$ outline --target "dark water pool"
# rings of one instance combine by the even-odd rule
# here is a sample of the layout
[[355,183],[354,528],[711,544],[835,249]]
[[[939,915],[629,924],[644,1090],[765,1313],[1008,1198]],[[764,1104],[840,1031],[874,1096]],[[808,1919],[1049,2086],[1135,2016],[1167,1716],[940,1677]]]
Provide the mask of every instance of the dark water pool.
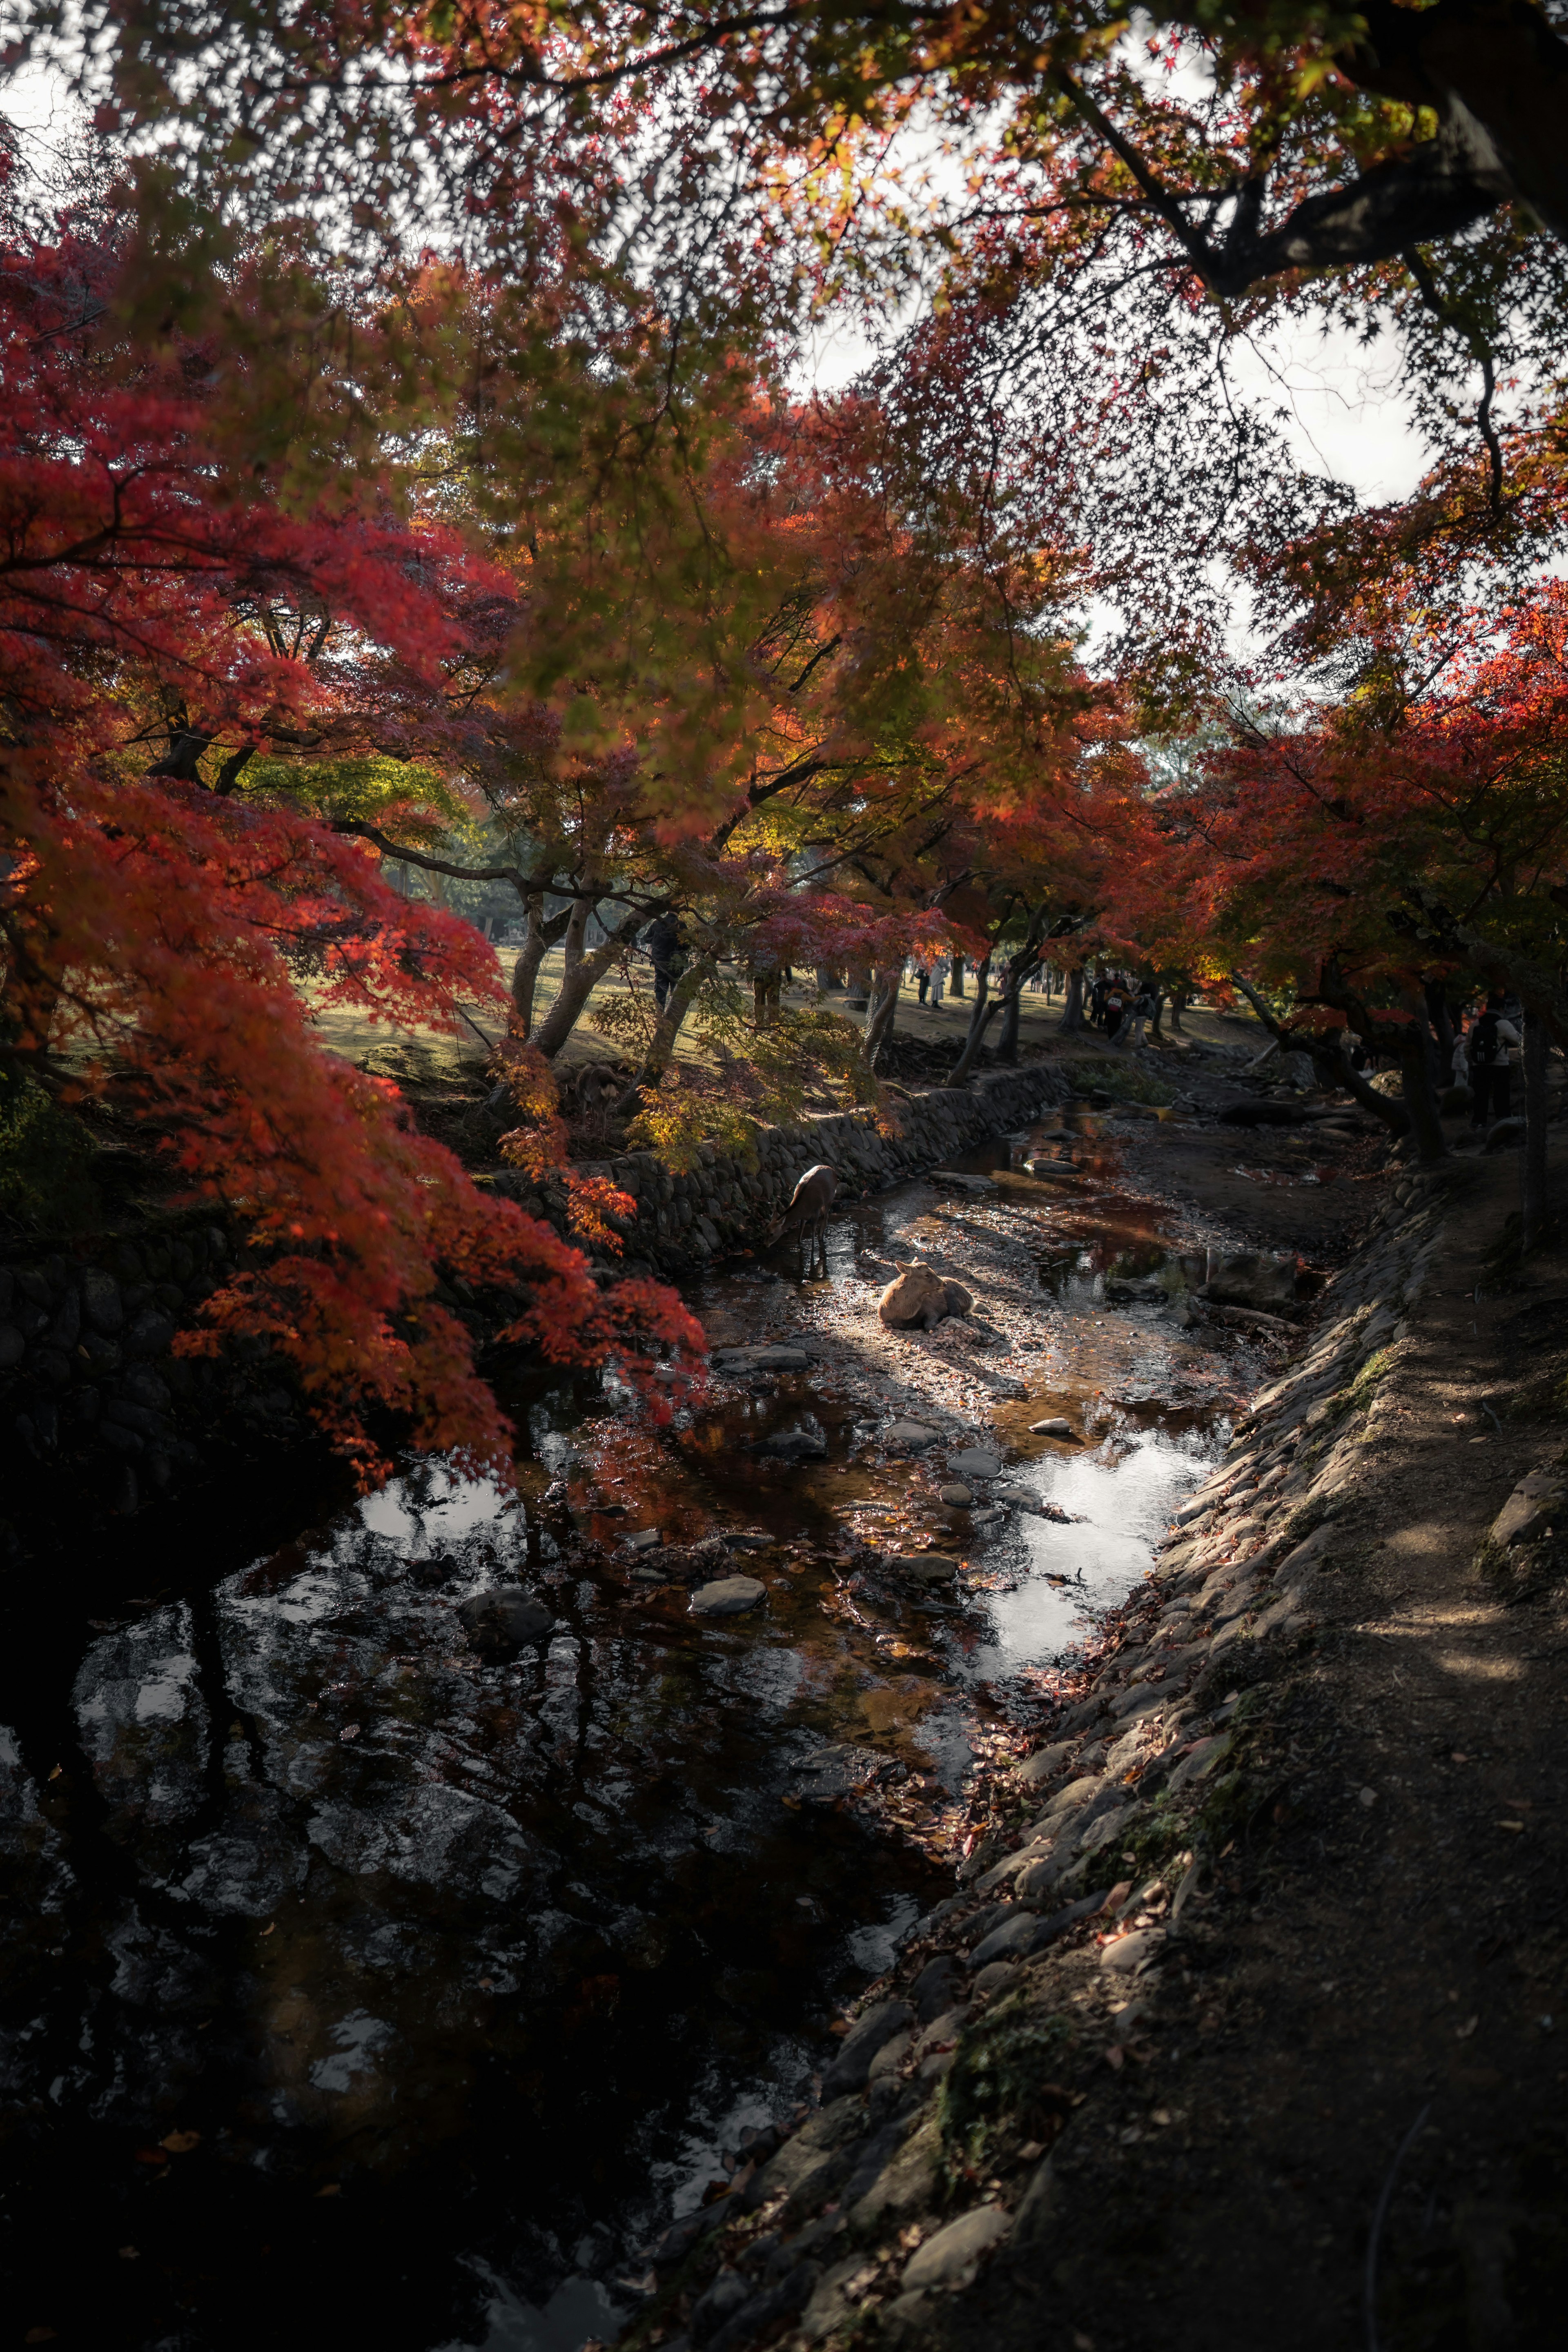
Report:
[[[794,1374],[653,1431],[569,1383],[521,1382],[521,1494],[511,1500],[419,1467],[362,1504],[314,1465],[215,1501],[11,1601],[0,1684],[0,1830],[7,1882],[3,1954],[5,2317],[13,2340],[225,2352],[253,2345],[363,2342],[394,2352],[468,2345],[563,2352],[614,2329],[646,2242],[700,2193],[742,2128],[785,2109],[807,2082],[823,2020],[952,1880],[919,1846],[784,1800],[823,1740],[874,1745],[932,1812],[959,1803],[988,1708],[1059,1659],[1146,1566],[1151,1540],[1226,1432],[1223,1404],[1183,1391],[1181,1353],[1146,1308],[1107,1309],[1105,1276],[1163,1255],[1159,1221],[1114,1192],[1110,1150],[1091,1122],[1068,1121],[991,1159],[1052,1160],[1078,1181],[1029,1195],[1040,1337],[1085,1434],[1076,1448],[1020,1441],[987,1527],[937,1507],[926,1471],[878,1452],[876,1415],[828,1375]],[[768,1606],[744,1620],[694,1621],[682,1589],[637,1581],[618,1546],[628,1527],[658,1525],[672,1539],[752,1528]],[[913,1523],[961,1535],[971,1573],[938,1607],[856,1577],[856,1545]],[[524,1580],[554,1612],[547,1646],[500,1664],[476,1657],[455,1611],[467,1593]],[[841,1218],[830,1238],[828,1287],[852,1280],[856,1252],[921,1234],[942,1210],[930,1186],[911,1186]],[[805,1416],[824,1433],[826,1461],[760,1470],[750,1441]],[[702,1312],[743,1313],[779,1262],[696,1285]]]

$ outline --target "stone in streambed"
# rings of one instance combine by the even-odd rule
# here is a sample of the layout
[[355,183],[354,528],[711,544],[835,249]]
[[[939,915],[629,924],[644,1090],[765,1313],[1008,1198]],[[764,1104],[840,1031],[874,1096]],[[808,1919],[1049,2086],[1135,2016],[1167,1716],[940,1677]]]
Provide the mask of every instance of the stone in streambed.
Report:
[[950,1482],[942,1486],[939,1491],[939,1498],[945,1505],[954,1507],[960,1507],[969,1505],[973,1499],[971,1490],[962,1483]]
[[957,1573],[957,1561],[935,1551],[923,1554],[885,1555],[882,1562],[885,1569],[925,1583],[939,1583],[952,1580]]
[[520,1586],[509,1586],[474,1595],[458,1604],[457,1612],[475,1645],[485,1654],[501,1657],[548,1640],[553,1629],[554,1614]]
[[708,1616],[723,1616],[742,1613],[757,1606],[765,1597],[766,1587],[755,1579],[735,1576],[718,1580],[699,1588],[693,1594],[690,1605],[692,1613]]
[[979,1449],[969,1448],[949,1454],[947,1466],[950,1472],[962,1478],[992,1478],[1000,1475],[1003,1465],[999,1457]]
[[878,1751],[847,1743],[835,1743],[819,1749],[805,1759],[798,1778],[785,1794],[785,1801],[795,1807],[830,1808],[870,1786],[894,1769],[894,1759]]
[[756,1443],[751,1451],[770,1458],[793,1462],[826,1459],[828,1451],[825,1436],[818,1431],[796,1429],[776,1433]]
[[900,1420],[890,1425],[882,1434],[886,1443],[903,1445],[912,1450],[921,1450],[937,1442],[940,1433],[933,1428],[910,1421]]
[[660,1530],[657,1528],[647,1528],[630,1531],[624,1537],[619,1549],[626,1552],[641,1552],[659,1544],[661,1540]]
[[1071,1438],[1074,1434],[1070,1422],[1063,1417],[1051,1417],[1030,1424],[1030,1433],[1062,1438]]

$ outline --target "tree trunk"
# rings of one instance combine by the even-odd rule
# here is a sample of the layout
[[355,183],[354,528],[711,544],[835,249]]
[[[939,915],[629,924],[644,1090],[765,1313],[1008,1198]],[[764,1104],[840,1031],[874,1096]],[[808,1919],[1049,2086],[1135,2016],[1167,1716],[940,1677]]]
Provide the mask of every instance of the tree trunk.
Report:
[[816,968],[816,982],[818,992],[825,994],[837,987],[837,977],[833,968],[818,964]]
[[1522,1217],[1522,1246],[1527,1250],[1535,1246],[1543,1234],[1547,1219],[1547,1066],[1549,1040],[1545,1024],[1538,1015],[1526,1013],[1523,1040],[1523,1068],[1526,1129],[1523,1171]]
[[1419,1160],[1424,1165],[1436,1165],[1447,1156],[1447,1146],[1431,1076],[1429,1057],[1429,1036],[1425,1020],[1413,1019],[1403,1025],[1399,1041],[1402,1093],[1416,1143]]
[[868,1066],[875,1073],[895,1029],[902,972],[901,965],[874,973],[872,994],[866,1023],[864,1054]]
[[630,943],[646,919],[640,912],[631,912],[592,952],[581,955],[575,966],[563,975],[562,985],[533,1041],[545,1060],[552,1060],[569,1038],[599,979],[623,948]]
[[1060,1024],[1060,1034],[1080,1034],[1086,1026],[1084,1013],[1085,975],[1083,966],[1074,967],[1068,975],[1063,1013]]
[[[1351,1064],[1342,1043],[1350,1032],[1343,1030],[1332,1033],[1290,1033],[1289,1046],[1308,1050],[1319,1073],[1331,1088],[1345,1086],[1358,1103],[1399,1138],[1410,1131],[1414,1120],[1408,1108],[1378,1092]],[[1239,972],[1231,973],[1232,983],[1241,989],[1259,1018],[1279,1043],[1285,1043],[1288,1034],[1274,1018],[1261,996]],[[1441,1129],[1428,1086],[1426,1096],[1437,1130],[1438,1158],[1443,1150]],[[1424,1048],[1419,1066],[1425,1074]]]
[[576,971],[584,958],[586,929],[592,911],[591,902],[585,898],[574,899],[569,912],[563,940],[563,975],[568,978]]
[[975,968],[977,992],[963,1046],[948,1081],[949,1085],[957,1087],[964,1083],[983,1043],[986,1029],[1002,1005],[1002,998],[989,996],[990,958]]
[[1447,1086],[1451,1076],[1456,1038],[1446,996],[1440,982],[1426,982],[1423,990],[1425,1006],[1436,1038],[1438,1056],[1439,1086]]
[[711,978],[718,968],[714,959],[695,956],[669,991],[641,1067],[617,1101],[617,1115],[625,1119],[638,1108],[640,1093],[658,1083],[670,1061],[679,1033],[689,1006],[705,980]]
[[1005,991],[1003,997],[1003,1024],[995,1056],[999,1065],[1016,1066],[1019,1056],[1021,999],[1024,976],[1021,972]]
[[955,952],[952,958],[952,964],[949,992],[955,999],[962,1000],[965,997],[964,980],[964,959]]
[[1164,1007],[1167,1001],[1165,992],[1155,990],[1153,999],[1154,1007],[1150,1024],[1150,1035],[1152,1039],[1159,1038],[1163,1035],[1162,1024]]
[[542,915],[542,895],[534,893],[526,901],[526,936],[513,970],[511,992],[516,1024],[523,1038],[529,1038],[532,1026],[534,996],[539,971],[549,947],[562,936],[571,918],[571,908],[546,920]]

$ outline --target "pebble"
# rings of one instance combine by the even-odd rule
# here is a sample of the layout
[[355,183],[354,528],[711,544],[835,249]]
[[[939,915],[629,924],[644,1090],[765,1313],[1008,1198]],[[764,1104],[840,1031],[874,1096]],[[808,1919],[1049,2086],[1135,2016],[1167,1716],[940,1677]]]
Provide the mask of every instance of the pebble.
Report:
[[658,1528],[648,1528],[628,1532],[623,1539],[620,1549],[626,1551],[640,1552],[659,1544],[662,1540]]
[[939,1491],[939,1498],[942,1503],[951,1507],[964,1507],[973,1500],[971,1490],[964,1485],[955,1482],[950,1482],[942,1486]]
[[899,1421],[890,1425],[883,1433],[886,1442],[917,1449],[923,1448],[938,1442],[939,1431],[910,1421]]
[[958,1563],[950,1557],[933,1551],[922,1554],[884,1555],[883,1566],[890,1571],[912,1577],[921,1581],[935,1582],[951,1580],[956,1574]]
[[691,1613],[714,1616],[742,1613],[753,1608],[765,1598],[765,1586],[757,1580],[738,1576],[718,1580],[701,1587],[692,1596]]
[[1063,1417],[1051,1417],[1030,1424],[1030,1433],[1058,1437],[1070,1437],[1073,1433],[1070,1422]]

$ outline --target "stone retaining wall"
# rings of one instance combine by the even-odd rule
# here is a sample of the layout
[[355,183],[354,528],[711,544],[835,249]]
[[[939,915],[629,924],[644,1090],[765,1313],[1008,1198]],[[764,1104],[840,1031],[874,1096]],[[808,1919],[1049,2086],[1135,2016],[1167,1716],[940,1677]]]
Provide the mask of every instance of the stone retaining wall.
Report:
[[[637,1202],[636,1217],[626,1227],[626,1271],[680,1273],[742,1247],[755,1247],[805,1169],[820,1161],[836,1167],[850,1194],[879,1191],[928,1171],[992,1139],[1028,1125],[1046,1106],[1068,1100],[1071,1090],[1059,1070],[1044,1064],[986,1073],[966,1089],[935,1088],[896,1105],[900,1133],[884,1137],[864,1111],[815,1115],[795,1127],[759,1127],[755,1164],[701,1145],[697,1166],[687,1174],[672,1174],[649,1151],[622,1155],[591,1165],[589,1172],[605,1176]],[[567,1233],[563,1194],[549,1185],[541,1191],[521,1175],[492,1178],[493,1187]]]

